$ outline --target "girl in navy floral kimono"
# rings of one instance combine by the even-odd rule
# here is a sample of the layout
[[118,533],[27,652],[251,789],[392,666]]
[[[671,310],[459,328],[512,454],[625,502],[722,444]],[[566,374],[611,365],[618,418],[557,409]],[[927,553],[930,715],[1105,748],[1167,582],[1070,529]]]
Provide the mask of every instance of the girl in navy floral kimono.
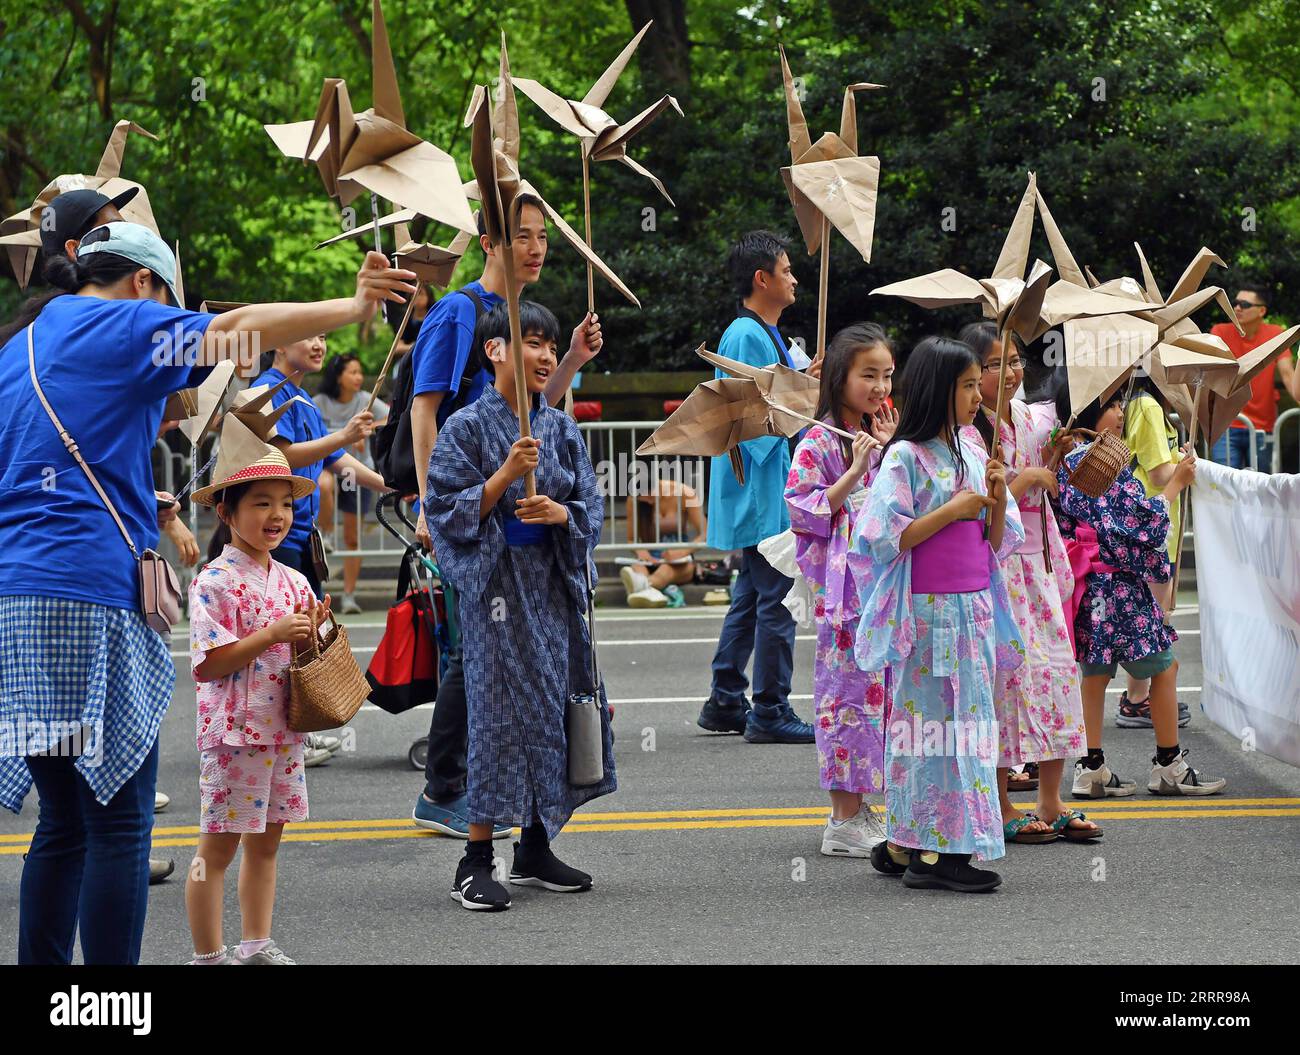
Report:
[[[1170,523],[1169,503],[1193,481],[1196,458],[1189,446],[1163,492],[1149,499],[1141,482],[1125,467],[1107,493],[1095,499],[1069,484],[1069,477],[1086,453],[1086,448],[1075,449],[1063,459],[1057,471],[1060,524],[1075,579],[1074,593],[1066,615],[1074,635],[1076,656],[1080,664],[1088,754],[1076,764],[1072,793],[1076,799],[1132,796],[1137,783],[1118,777],[1106,764],[1101,745],[1105,692],[1120,665],[1134,678],[1151,678],[1151,712],[1157,744],[1147,787],[1152,794],[1201,796],[1220,792],[1226,781],[1208,779],[1191,768],[1179,746],[1176,689],[1177,664],[1171,648],[1178,635],[1163,622],[1163,612],[1146,583],[1168,581],[1172,571],[1166,543]],[[1074,423],[1081,428],[1119,433],[1124,422],[1123,401],[1118,397],[1103,405],[1095,400],[1079,413]],[[1058,416],[1065,422],[1071,417],[1067,390],[1058,395]]]
[[[450,416],[439,435],[429,469],[425,512],[440,569],[457,590],[467,689],[469,841],[450,895],[467,909],[496,911],[510,906],[509,893],[493,878],[492,827],[495,822],[522,827],[509,877],[511,884],[568,892],[591,889],[592,877],[559,861],[549,844],[580,804],[616,789],[607,701],[602,686],[590,686],[590,648],[586,622],[589,556],[600,537],[604,508],[582,436],[570,417],[548,406],[540,396],[556,364],[557,320],[546,307],[525,301],[520,306],[525,379],[532,404],[530,439],[519,439],[513,363],[508,349],[510,324],[504,303],[481,318],[474,337],[495,372],[495,383],[474,403]],[[579,787],[569,784],[565,719],[568,696],[574,691],[599,693],[605,775],[597,784]],[[537,495],[525,499],[524,476],[535,473]]]

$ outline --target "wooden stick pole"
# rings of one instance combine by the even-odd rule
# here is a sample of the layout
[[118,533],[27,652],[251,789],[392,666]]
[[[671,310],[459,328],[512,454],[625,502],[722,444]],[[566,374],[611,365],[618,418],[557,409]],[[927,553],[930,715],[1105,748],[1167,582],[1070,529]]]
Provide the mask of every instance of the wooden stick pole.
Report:
[[[584,149],[582,156],[582,167],[585,229],[584,236],[588,247],[592,249],[591,215],[589,166],[589,157]],[[595,309],[594,296],[594,271],[593,266],[589,260],[586,266],[587,288],[587,309],[589,313],[594,313]]]
[[377,193],[371,192],[370,198],[372,214],[372,219],[374,223],[374,233],[375,251],[382,253],[381,236],[379,221],[380,217],[379,206],[379,199]]
[[[506,298],[509,318],[511,353],[515,384],[516,399],[521,438],[531,437],[530,420],[531,401],[527,388],[524,367],[518,289],[515,273],[512,246],[503,238],[499,246],[505,274]],[[525,496],[530,498],[537,495],[534,472],[529,472],[525,477]]]
[[997,449],[996,454],[990,453],[1005,465],[1001,441],[1001,429],[1002,415],[1005,408],[1005,393],[1006,377],[1008,366],[1008,355],[1010,343],[1010,330],[1006,329],[1001,336],[1000,365],[997,394],[996,413],[994,427],[994,438]]
[[[1168,614],[1172,615],[1177,606],[1178,585],[1181,571],[1181,564],[1187,525],[1187,516],[1190,504],[1187,500],[1186,490],[1175,499],[1179,503],[1178,533],[1175,560],[1172,576],[1172,587]],[[1194,399],[1192,419],[1189,425],[1188,446],[1194,451],[1195,447],[1200,404],[1202,392],[1203,375],[1198,375],[1194,387]],[[1171,521],[1173,512],[1173,503],[1171,503]]]
[[396,347],[402,336],[411,316],[414,305],[418,295],[418,291],[411,295],[387,356],[365,408],[367,412],[371,411],[379,390],[387,376],[395,354]]
[[774,405],[774,409],[780,412],[813,425],[819,425],[839,436],[851,441],[855,438],[855,434],[843,429],[829,424],[816,418],[808,416],[780,405]]
[[817,324],[817,343],[815,361],[823,358],[826,345],[827,313],[828,306],[830,226],[828,219],[822,214],[821,221],[820,267]]

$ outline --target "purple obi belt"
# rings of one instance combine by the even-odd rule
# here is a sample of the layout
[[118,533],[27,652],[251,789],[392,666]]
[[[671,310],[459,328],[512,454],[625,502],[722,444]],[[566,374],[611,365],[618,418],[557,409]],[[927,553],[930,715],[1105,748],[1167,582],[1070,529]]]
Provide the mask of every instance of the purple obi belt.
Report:
[[991,577],[988,542],[983,538],[983,520],[960,520],[950,524],[912,549],[911,590],[912,594],[947,594],[976,592],[990,588]]

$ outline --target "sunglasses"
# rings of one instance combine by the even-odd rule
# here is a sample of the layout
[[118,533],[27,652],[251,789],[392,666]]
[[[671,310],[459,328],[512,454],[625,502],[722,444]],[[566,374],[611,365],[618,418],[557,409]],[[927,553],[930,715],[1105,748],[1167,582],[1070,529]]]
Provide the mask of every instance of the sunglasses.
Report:
[[1251,302],[1238,299],[1233,301],[1234,308],[1245,310],[1253,308],[1265,307],[1265,304]]

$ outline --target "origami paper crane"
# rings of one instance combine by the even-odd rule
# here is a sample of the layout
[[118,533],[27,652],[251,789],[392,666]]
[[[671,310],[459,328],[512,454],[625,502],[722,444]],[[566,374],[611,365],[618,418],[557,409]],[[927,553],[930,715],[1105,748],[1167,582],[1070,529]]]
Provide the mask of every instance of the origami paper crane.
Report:
[[695,351],[701,358],[732,376],[753,380],[766,402],[797,415],[803,415],[806,422],[813,422],[820,391],[820,381],[803,371],[792,369],[780,363],[757,367],[708,351],[704,344]]
[[1027,344],[1049,328],[1042,317],[1052,269],[1041,261],[1036,261],[1028,276],[1024,277],[1029,254],[1037,191],[1035,174],[1030,172],[1027,184],[991,275],[983,279],[971,278],[953,269],[945,269],[874,289],[872,295],[898,296],[928,309],[970,302],[980,304],[985,316],[995,321],[1002,350],[997,414],[1000,419],[1005,392],[1005,378],[1011,334],[1016,332]]
[[345,81],[326,77],[315,117],[309,121],[263,126],[283,154],[316,164],[327,192],[345,207],[366,189],[372,193],[372,208],[378,217],[376,196],[471,234],[477,229],[461,188],[461,179],[453,157],[408,130],[398,88],[394,63],[379,0],[373,0],[373,106],[354,115]]
[[828,132],[813,144],[783,46],[779,47],[787,111],[791,165],[780,170],[810,256],[821,251],[818,311],[817,356],[824,354],[829,273],[829,229],[833,224],[868,262],[871,254],[880,164],[879,157],[859,157],[856,118],[856,92],[880,89],[885,86],[861,81],[845,87],[839,135]]
[[[642,39],[654,23],[647,22],[598,79],[581,101],[564,98],[533,79],[519,78],[514,80],[515,87],[538,106],[556,124],[580,140],[583,182],[585,234],[588,245],[592,244],[590,206],[590,162],[619,161],[649,180],[671,205],[675,204],[661,180],[629,156],[626,151],[628,141],[655,120],[665,109],[670,108],[684,116],[675,98],[667,94],[623,125],[601,109]],[[592,265],[588,261],[588,311],[594,311],[594,285]]]
[[119,209],[124,219],[145,226],[159,234],[145,188],[141,184],[121,178],[120,172],[127,134],[132,132],[156,140],[156,136],[131,121],[123,120],[116,122],[94,175],[62,174],[49,183],[37,196],[30,207],[0,221],[0,243],[6,247],[11,266],[21,289],[27,289],[41,245],[41,227],[44,209],[59,194],[82,189],[96,190],[111,199],[134,188],[136,195]]
[[735,375],[699,383],[677,410],[637,448],[637,455],[686,454],[709,456],[728,454],[738,483],[744,484],[743,464],[737,447],[741,442],[764,436],[794,436],[809,424],[820,424],[850,441],[853,434],[821,422],[802,410],[807,407],[807,383],[820,384],[802,373],[781,366],[757,368],[711,353],[702,344],[696,351],[705,360]]

